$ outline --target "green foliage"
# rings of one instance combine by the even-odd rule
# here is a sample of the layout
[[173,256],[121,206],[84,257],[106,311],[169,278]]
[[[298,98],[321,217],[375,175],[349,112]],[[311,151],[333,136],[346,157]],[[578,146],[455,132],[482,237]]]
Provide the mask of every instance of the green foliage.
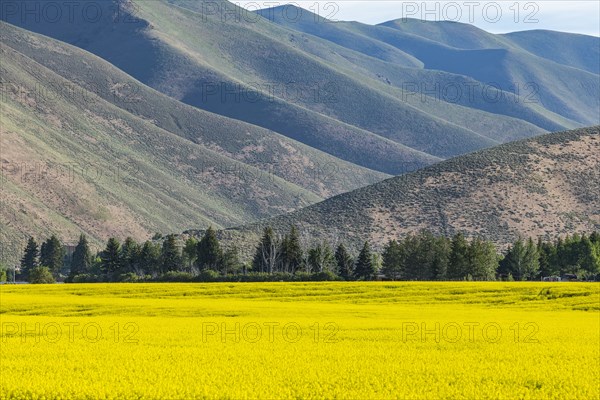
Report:
[[194,279],[201,282],[213,282],[218,280],[220,276],[219,272],[218,272],[214,270],[207,269],[200,272],[200,274]]
[[121,250],[121,246],[119,242],[116,238],[111,238],[107,241],[106,248],[100,253],[101,263],[101,272],[105,274],[112,274],[117,273],[121,271],[122,265]]
[[365,242],[363,246],[357,259],[354,274],[357,279],[369,280],[373,280],[377,271],[374,264],[371,250],[369,242]]
[[95,283],[102,282],[101,276],[93,274],[80,274],[74,276],[70,278],[69,282],[72,283]]
[[71,264],[70,278],[72,279],[73,277],[78,275],[87,274],[91,272],[92,264],[92,256],[91,252],[86,235],[82,234],[80,237],[73,254]]
[[312,275],[312,280],[317,281],[335,281],[340,280],[340,277],[333,272],[329,270],[323,270]]
[[28,281],[33,284],[48,284],[55,283],[55,279],[51,271],[48,267],[42,266],[37,266],[29,271],[29,276]]
[[219,266],[219,270],[223,273],[223,275],[240,273],[243,268],[243,264],[240,260],[239,252],[236,246],[232,246],[232,247],[223,252],[223,255]]
[[38,259],[39,255],[38,246],[36,242],[33,237],[30,237],[24,251],[23,258],[22,256],[20,265],[21,269],[21,273],[26,280],[29,279],[29,272],[34,268],[38,266]]
[[161,250],[160,245],[154,243],[150,241],[146,241],[142,247],[140,254],[140,259],[139,264],[143,270],[150,274],[155,275],[160,274],[160,264]]
[[163,274],[162,274],[154,280],[161,282],[192,282],[194,279],[194,275],[190,274],[192,273],[177,271],[169,271]]
[[66,252],[62,244],[56,235],[52,235],[47,241],[42,244],[40,254],[40,264],[48,268],[56,278],[59,275],[63,266]]
[[182,264],[182,257],[179,248],[177,244],[175,235],[169,234],[163,242],[161,251],[160,260],[160,268],[162,272],[180,271]]
[[[339,244],[334,255],[328,242],[322,241],[305,251],[299,244],[296,254],[307,254],[306,270],[287,271],[283,260],[284,246],[289,245],[289,238],[279,241],[271,228],[267,227],[257,249],[264,247],[276,257],[273,271],[247,271],[235,246],[225,250],[213,269],[184,271],[176,235],[167,235],[161,245],[147,240],[141,248],[131,239],[127,239],[122,247],[116,238],[109,239],[104,250],[96,257],[92,257],[90,272],[81,274],[71,272],[68,282],[119,282],[170,281],[174,282],[273,281],[349,280],[354,279],[373,280],[380,269],[386,280],[444,280],[448,279],[474,281],[502,279],[532,280],[544,275],[548,271],[560,271],[564,273],[574,273],[581,279],[597,279],[600,250],[596,232],[591,235],[574,235],[551,242],[518,239],[507,251],[501,261],[495,246],[490,242],[477,237],[469,241],[460,233],[450,238],[436,236],[425,230],[416,235],[408,235],[401,240],[391,240],[384,246],[382,254],[372,251],[370,243],[365,242],[355,263],[343,243]],[[188,240],[189,253],[196,253],[199,242]],[[130,264],[136,266],[134,271],[122,272],[129,253]],[[84,249],[85,238],[81,236],[79,248]],[[213,242],[209,233],[206,243]]]
[[479,238],[475,238],[470,244],[468,251],[469,266],[468,273],[472,280],[483,280],[490,281],[495,280],[497,270],[499,263],[499,258],[495,246],[490,242],[484,241]]
[[272,228],[269,226],[264,228],[263,235],[260,242],[257,247],[255,253],[252,266],[254,272],[265,273],[263,272],[272,273],[277,271],[277,266],[280,260],[281,252],[279,241],[278,241]]
[[139,244],[131,237],[127,237],[124,242],[121,248],[121,252],[120,256],[121,262],[121,273],[125,274],[138,272],[140,269],[139,263],[140,259],[141,248]]
[[382,272],[388,279],[394,280],[398,280],[402,278],[404,274],[403,265],[404,267],[403,256],[403,249],[401,245],[395,240],[390,240],[386,245],[383,252],[382,257],[383,257]]
[[509,249],[503,260],[502,260],[500,268],[502,272],[509,273],[517,280],[532,280],[537,278],[539,267],[539,254],[536,246],[532,239],[530,239],[525,243],[520,237]]
[[341,242],[336,249],[335,257],[337,265],[337,272],[342,279],[347,280],[351,280],[354,274],[354,261],[352,257],[347,250],[345,245]]
[[463,280],[469,272],[469,256],[468,243],[463,234],[459,232],[452,238],[451,250],[447,274],[448,279],[453,280]]
[[281,245],[281,270],[284,272],[294,273],[302,268],[304,258],[303,251],[301,247],[298,229],[294,226],[292,226],[288,235],[285,236]]
[[333,272],[336,268],[336,261],[329,244],[325,242],[322,242],[317,244],[313,247],[308,250],[307,266],[308,266],[307,272],[317,273],[325,271]]
[[216,270],[222,261],[223,253],[216,235],[215,230],[210,226],[206,231],[203,237],[198,244],[197,249],[197,255],[196,262],[200,270]]
[[129,272],[125,273],[119,274],[116,280],[119,282],[128,283],[144,282],[146,281],[145,277],[139,275],[133,272]]
[[182,253],[184,261],[190,271],[196,262],[198,254],[198,240],[193,237],[189,237],[185,242]]

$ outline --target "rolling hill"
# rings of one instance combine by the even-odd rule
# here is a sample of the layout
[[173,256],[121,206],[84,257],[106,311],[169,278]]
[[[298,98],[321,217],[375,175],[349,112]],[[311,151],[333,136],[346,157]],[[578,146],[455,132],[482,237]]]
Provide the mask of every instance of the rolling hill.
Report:
[[246,237],[250,249],[264,226],[272,226],[279,232],[286,232],[292,224],[298,227],[305,238],[327,239],[331,242],[342,240],[356,247],[368,239],[380,247],[387,240],[425,229],[441,235],[451,235],[460,231],[471,237],[476,236],[484,237],[503,247],[519,236],[553,238],[562,235],[600,230],[600,126],[576,130],[549,134],[526,140],[502,145],[444,161],[416,172],[388,179],[370,186],[337,196],[301,210],[246,226],[221,232],[223,239],[236,238],[236,243]]
[[[494,35],[464,24],[393,21],[375,26],[351,22],[333,23],[299,8],[301,18],[294,23],[280,17],[283,7],[252,13],[224,0],[108,0],[92,3],[98,18],[78,12],[54,20],[20,8],[27,2],[15,2],[0,13],[2,107],[0,133],[0,161],[2,165],[2,201],[0,242],[4,259],[13,263],[27,235],[44,236],[54,232],[71,241],[83,230],[98,244],[109,236],[147,238],[155,232],[178,232],[191,228],[246,226],[250,222],[295,210],[396,175],[410,173],[443,160],[516,140],[599,123],[598,38],[544,31]],[[472,95],[462,91],[475,86]]]
[[156,232],[180,231],[195,225],[227,227],[292,210],[381,179],[387,175],[354,165],[270,131],[188,106],[145,86],[98,57],[69,45],[0,22],[2,70],[0,158],[2,169],[0,236],[3,261],[14,263],[28,234],[40,237],[55,233],[68,240],[74,240],[82,232],[87,233],[93,242],[98,244],[110,236],[146,239]]
[[[91,25],[82,19],[55,23],[5,15],[4,20],[82,48],[99,56],[143,83],[175,99],[198,108],[267,129],[357,165],[389,174],[402,174],[440,160],[512,140],[594,123],[589,111],[597,101],[597,95],[580,93],[580,88],[572,86],[574,106],[566,107],[558,100],[570,81],[541,90],[545,97],[528,102],[527,93],[514,93],[506,87],[514,75],[506,75],[499,88],[488,88],[500,100],[491,101],[480,93],[473,97],[461,95],[451,99],[413,93],[412,84],[468,87],[485,78],[456,68],[427,67],[438,50],[467,51],[386,26],[371,27],[353,23],[325,23],[304,10],[302,24],[259,16],[250,17],[232,3],[178,0],[162,1],[112,0],[102,3],[105,8],[99,21]],[[525,55],[551,63],[553,68],[545,64],[523,78],[561,74],[568,68],[522,50]],[[411,34],[417,47],[429,42],[424,55],[397,41]],[[597,74],[577,69],[586,90],[594,87]],[[220,9],[241,17],[224,18],[223,12],[215,12],[215,5]],[[116,8],[120,11],[118,19],[110,12]],[[545,99],[552,100],[546,108]]]
[[[450,22],[431,22],[409,19],[394,20],[375,26],[354,22],[336,22],[326,21],[306,10],[301,11],[301,18],[299,22],[285,17],[292,6],[282,6],[257,12],[270,20],[287,28],[326,39],[331,42],[360,51],[384,44],[411,56],[423,63],[419,79],[402,78],[397,69],[395,79],[388,78],[389,83],[400,87],[407,82],[427,83],[427,88],[435,93],[434,84],[444,88],[465,78],[477,89],[462,96],[446,96],[447,100],[474,108],[522,118],[548,130],[556,130],[557,126],[574,127],[573,122],[584,124],[597,124],[599,102],[597,93],[600,86],[599,68],[589,71],[594,66],[593,60],[600,50],[600,38],[546,31],[540,34],[525,32],[507,35],[494,35],[470,25]],[[550,57],[548,47],[553,48],[554,52],[568,54],[574,57]],[[567,60],[583,60],[584,69],[579,69],[581,62]],[[441,75],[431,75],[433,71],[446,73]],[[466,91],[467,85],[463,83],[458,86]],[[492,93],[493,89],[499,89],[501,94]],[[360,46],[365,40],[370,46]]]

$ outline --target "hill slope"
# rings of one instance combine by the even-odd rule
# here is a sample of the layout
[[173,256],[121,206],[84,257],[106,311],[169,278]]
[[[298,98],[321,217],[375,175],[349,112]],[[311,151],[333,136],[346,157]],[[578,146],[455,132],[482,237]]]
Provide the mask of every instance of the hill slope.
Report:
[[70,242],[83,231],[98,245],[110,236],[146,239],[154,233],[180,231],[195,225],[227,227],[292,210],[319,201],[326,197],[381,180],[386,175],[354,165],[265,129],[199,110],[176,101],[145,86],[101,59],[72,46],[0,22],[1,94],[0,160],[2,173],[0,221],[3,262],[15,263],[28,235],[40,237],[56,233]]
[[327,200],[301,210],[244,227],[225,231],[223,237],[247,236],[255,239],[263,226],[271,225],[281,232],[296,224],[309,237],[345,240],[355,246],[367,238],[380,245],[386,240],[424,229],[430,230],[438,234],[451,235],[460,231],[470,236],[481,235],[502,246],[514,240],[517,235],[552,238],[556,236],[600,229],[600,126],[576,130],[545,135],[536,138],[504,145],[448,160],[416,172],[393,178]]
[[[556,130],[557,126],[574,127],[580,124],[597,124],[599,101],[597,93],[600,83],[599,69],[591,71],[580,69],[581,62],[589,68],[594,64],[588,62],[598,51],[600,39],[581,35],[573,35],[547,31],[536,36],[527,34],[515,35],[526,39],[514,42],[507,36],[490,34],[471,25],[449,22],[431,22],[407,19],[396,20],[375,26],[354,22],[333,22],[324,20],[306,10],[300,11],[302,18],[299,22],[287,18],[291,5],[257,11],[258,13],[287,28],[322,38],[338,45],[365,52],[366,46],[358,45],[366,41],[373,46],[387,45],[413,57],[423,64],[419,80],[401,79],[406,68],[387,78],[390,84],[400,86],[404,83],[426,83],[428,90],[438,94],[443,89],[434,89],[434,84],[439,84],[441,88],[458,86],[465,91],[468,86],[459,83],[466,77],[470,78],[469,84],[476,88],[467,95],[446,97],[452,101],[470,107],[521,118],[549,130]],[[542,49],[533,42],[541,42],[559,52],[563,51],[573,57],[551,57],[547,48]],[[444,71],[444,80],[437,78],[433,71]],[[501,89],[501,95],[492,95],[492,88]],[[385,61],[385,56],[364,52]],[[493,103],[493,108],[486,107],[486,103]]]
[[[315,34],[304,34],[261,17],[224,18],[221,12],[208,12],[206,3],[226,8],[235,14],[243,12],[230,2],[183,1],[111,1],[104,2],[106,19],[94,24],[79,21],[54,23],[7,17],[8,21],[83,48],[105,59],[142,82],[178,100],[196,107],[268,129],[357,165],[395,175],[456,155],[495,145],[508,140],[541,134],[547,131],[579,126],[581,122],[571,120],[537,105],[526,105],[512,94],[503,92],[502,105],[491,104],[480,96],[471,104],[462,97],[456,102],[432,100],[424,102],[417,97],[407,96],[402,85],[407,82],[445,83],[473,78],[435,71],[423,72],[424,63],[397,46],[361,33],[344,31],[345,43],[339,44]],[[123,13],[135,15],[130,23],[120,23],[110,16],[110,10],[117,8]],[[359,35],[364,40],[356,46],[351,45]]]

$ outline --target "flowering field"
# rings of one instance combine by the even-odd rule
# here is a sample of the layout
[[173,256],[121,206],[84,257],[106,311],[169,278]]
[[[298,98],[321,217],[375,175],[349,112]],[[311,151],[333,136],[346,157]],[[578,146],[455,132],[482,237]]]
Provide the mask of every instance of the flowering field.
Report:
[[600,399],[600,285],[571,283],[444,283],[340,282],[336,283],[160,284],[27,285],[0,287],[1,350],[1,398],[171,398],[387,398],[415,399],[460,398]]

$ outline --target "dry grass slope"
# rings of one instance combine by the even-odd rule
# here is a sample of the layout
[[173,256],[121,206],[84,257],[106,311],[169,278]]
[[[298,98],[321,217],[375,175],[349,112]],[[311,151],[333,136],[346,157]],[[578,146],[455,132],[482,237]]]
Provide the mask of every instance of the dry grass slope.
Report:
[[483,236],[504,247],[519,235],[551,239],[557,236],[600,229],[600,126],[576,130],[544,135],[536,138],[503,145],[445,161],[413,173],[394,178],[332,198],[298,211],[234,230],[224,231],[223,237],[246,235],[255,238],[262,226],[271,225],[284,232],[293,224],[298,226],[308,235],[316,238],[343,239],[355,245],[368,238],[380,246],[384,241],[426,228],[438,234],[451,235],[460,231],[472,236]]

